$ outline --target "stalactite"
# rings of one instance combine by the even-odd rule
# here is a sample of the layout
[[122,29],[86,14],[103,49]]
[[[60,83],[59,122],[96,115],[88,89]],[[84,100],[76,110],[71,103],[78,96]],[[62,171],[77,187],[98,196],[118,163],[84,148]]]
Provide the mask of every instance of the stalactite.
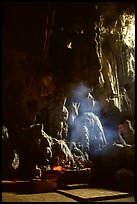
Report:
[[[103,10],[102,14],[100,16],[100,21],[96,24],[95,28],[96,34],[96,49],[99,59],[101,66],[100,74],[100,78],[101,86],[103,86],[107,89],[108,93],[113,93],[117,96],[114,98],[115,104],[121,111],[128,115],[133,115],[134,113],[134,75],[134,63],[135,59],[131,51],[133,49],[134,51],[134,35],[132,36],[128,34],[129,30],[134,26],[134,15],[127,15],[124,11],[121,15],[119,14],[115,15],[112,23],[108,22],[108,25],[105,18],[112,15],[109,13],[104,13],[108,11]],[[127,83],[130,87],[130,88],[125,89]],[[128,78],[132,78],[132,80],[128,80]]]

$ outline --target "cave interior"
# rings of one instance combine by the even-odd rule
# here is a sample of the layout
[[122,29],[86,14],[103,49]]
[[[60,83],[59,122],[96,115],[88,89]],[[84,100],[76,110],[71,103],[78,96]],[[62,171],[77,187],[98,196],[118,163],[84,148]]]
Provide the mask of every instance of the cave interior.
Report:
[[[95,182],[101,181],[103,184],[112,177],[115,177],[117,182],[121,182],[119,170],[123,169],[128,170],[127,177],[134,177],[134,150],[135,108],[135,4],[132,2],[103,2],[71,3],[13,3],[5,2],[2,6],[2,140],[2,158],[3,179],[12,179],[16,178],[25,179],[34,176],[33,167],[37,176],[39,167],[44,173],[44,169],[52,167],[52,170],[60,166],[61,170],[71,167],[80,169],[88,167],[94,170],[96,175]],[[78,125],[79,132],[73,130],[72,120],[78,116],[78,111],[83,98],[88,96],[94,104],[93,112],[97,119],[97,123],[101,124],[103,134],[109,135],[113,135],[113,131],[119,128],[122,131],[127,121],[131,124],[125,134],[126,150],[124,144],[121,149],[120,146],[110,145],[98,155],[94,152],[88,155],[84,154],[84,162],[76,165],[76,159],[80,153],[85,153],[90,135],[85,124],[83,130]],[[88,150],[92,152],[91,147],[94,149],[91,144]]]

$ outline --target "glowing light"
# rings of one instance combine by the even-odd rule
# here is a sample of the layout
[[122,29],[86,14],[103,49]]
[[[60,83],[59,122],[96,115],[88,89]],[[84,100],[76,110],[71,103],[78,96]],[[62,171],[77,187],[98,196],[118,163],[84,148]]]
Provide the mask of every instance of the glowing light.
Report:
[[72,42],[69,42],[69,44],[67,44],[67,47],[70,49],[72,49]]
[[62,171],[63,170],[62,166],[53,166],[53,170]]

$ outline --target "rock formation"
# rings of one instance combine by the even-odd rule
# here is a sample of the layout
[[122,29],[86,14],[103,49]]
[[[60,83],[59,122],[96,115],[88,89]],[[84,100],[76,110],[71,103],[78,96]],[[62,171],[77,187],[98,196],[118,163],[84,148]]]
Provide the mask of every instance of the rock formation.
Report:
[[[135,7],[134,3],[106,2],[92,3],[38,3],[34,4],[28,3],[3,3],[3,7],[2,60],[2,124],[7,127],[10,138],[12,148],[17,150],[21,136],[22,130],[29,128],[38,123],[44,124],[44,131],[53,138],[62,139],[67,143],[67,133],[72,134],[66,121],[73,113],[76,117],[76,111],[79,105],[74,96],[72,104],[67,101],[72,95],[73,90],[83,84],[94,97],[96,106],[94,112],[100,119],[105,118],[105,114],[109,113],[110,104],[113,100],[113,106],[114,116],[117,117],[117,111],[120,115],[118,123],[124,123],[125,120],[130,120],[134,129],[135,101],[135,37],[134,33],[135,23]],[[71,112],[72,108],[73,105],[73,112]]]

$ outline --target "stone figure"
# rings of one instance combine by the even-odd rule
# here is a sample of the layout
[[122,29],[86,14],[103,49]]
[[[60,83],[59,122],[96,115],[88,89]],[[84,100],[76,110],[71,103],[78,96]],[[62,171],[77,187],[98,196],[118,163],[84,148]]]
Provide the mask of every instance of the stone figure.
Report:
[[76,118],[74,121],[74,128],[72,133],[71,138],[72,141],[77,143],[80,142],[83,146],[82,151],[87,152],[91,155],[93,156],[93,155],[95,156],[102,147],[107,144],[107,143],[103,129],[103,128],[99,119],[92,111],[92,109],[94,105],[94,100],[91,94],[90,93],[80,101],[80,104],[77,117]]

